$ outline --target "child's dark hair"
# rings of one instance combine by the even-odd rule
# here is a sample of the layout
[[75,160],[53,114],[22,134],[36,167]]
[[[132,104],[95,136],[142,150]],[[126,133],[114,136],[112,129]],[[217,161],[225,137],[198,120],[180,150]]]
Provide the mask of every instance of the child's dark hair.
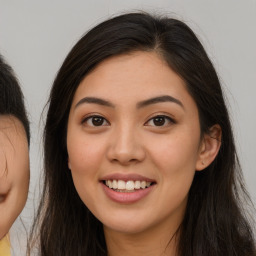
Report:
[[6,63],[1,55],[0,56],[0,115],[9,115],[14,116],[21,121],[25,129],[28,141],[29,143],[30,137],[29,123],[24,103],[24,98],[20,87],[16,77],[11,67]]

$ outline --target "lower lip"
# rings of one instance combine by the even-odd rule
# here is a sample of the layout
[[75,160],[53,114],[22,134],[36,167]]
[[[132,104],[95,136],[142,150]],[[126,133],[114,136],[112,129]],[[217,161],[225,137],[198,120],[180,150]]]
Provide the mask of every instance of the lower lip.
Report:
[[143,189],[136,190],[133,192],[118,192],[113,190],[108,187],[103,183],[101,183],[101,184],[106,195],[112,200],[118,203],[127,204],[135,203],[136,202],[142,199],[148,195],[152,190],[155,185],[153,185],[147,188]]

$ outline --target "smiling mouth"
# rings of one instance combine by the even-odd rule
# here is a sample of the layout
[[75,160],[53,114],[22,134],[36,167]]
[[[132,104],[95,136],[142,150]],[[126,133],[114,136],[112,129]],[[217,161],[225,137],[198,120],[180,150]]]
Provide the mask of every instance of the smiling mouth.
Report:
[[135,192],[139,190],[142,190],[146,189],[155,184],[155,182],[144,181],[136,180],[135,181],[131,180],[126,181],[122,180],[104,180],[103,183],[109,188],[117,192],[128,193]]

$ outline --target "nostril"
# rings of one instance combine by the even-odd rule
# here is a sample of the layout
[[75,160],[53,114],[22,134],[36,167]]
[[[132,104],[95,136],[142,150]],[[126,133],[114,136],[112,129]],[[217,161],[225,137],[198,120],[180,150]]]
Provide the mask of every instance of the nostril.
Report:
[[114,158],[110,161],[114,163],[116,163],[114,162],[124,165],[128,165],[134,163],[139,162],[139,160],[134,158],[131,159],[124,156],[122,157]]

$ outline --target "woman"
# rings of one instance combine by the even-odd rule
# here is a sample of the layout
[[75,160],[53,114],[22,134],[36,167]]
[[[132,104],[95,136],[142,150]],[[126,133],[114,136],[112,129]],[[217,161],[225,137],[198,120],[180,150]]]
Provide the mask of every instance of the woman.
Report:
[[7,234],[12,225],[22,210],[25,204],[27,198],[29,182],[29,157],[28,148],[30,135],[29,130],[29,124],[24,105],[23,95],[16,78],[10,66],[5,63],[1,55],[0,58],[0,255],[10,255],[10,247]]
[[240,204],[241,198],[249,199],[243,186],[242,177],[236,152],[228,114],[216,72],[203,47],[192,31],[182,22],[174,19],[153,17],[144,13],[135,13],[118,16],[98,25],[81,38],[68,55],[58,73],[53,85],[49,100],[49,106],[44,135],[45,177],[43,195],[33,232],[39,232],[39,255],[186,255],[256,255],[252,231]]

